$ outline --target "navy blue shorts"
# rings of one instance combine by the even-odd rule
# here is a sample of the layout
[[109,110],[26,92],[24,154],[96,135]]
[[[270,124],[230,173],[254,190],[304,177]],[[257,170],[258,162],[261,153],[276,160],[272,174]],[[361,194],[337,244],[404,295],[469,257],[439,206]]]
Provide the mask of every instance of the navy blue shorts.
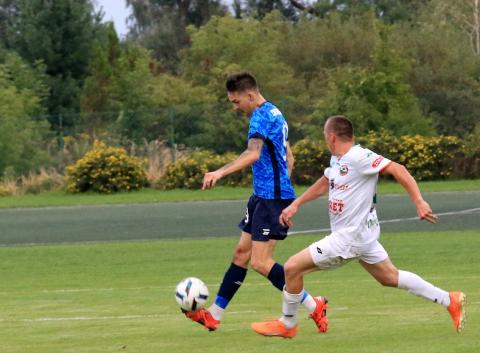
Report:
[[239,224],[241,230],[252,235],[252,240],[259,241],[267,241],[271,239],[282,240],[287,238],[288,226],[282,226],[279,222],[279,217],[283,209],[289,206],[295,199],[265,199],[252,195],[249,200],[247,206],[247,211],[245,216]]

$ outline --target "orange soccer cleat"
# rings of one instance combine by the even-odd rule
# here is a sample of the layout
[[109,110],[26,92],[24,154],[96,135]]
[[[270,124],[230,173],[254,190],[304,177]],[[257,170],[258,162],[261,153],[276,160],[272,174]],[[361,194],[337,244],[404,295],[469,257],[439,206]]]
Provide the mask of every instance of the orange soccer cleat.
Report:
[[326,315],[326,312],[328,300],[324,297],[318,296],[319,297],[314,297],[314,299],[317,304],[317,305],[314,311],[308,316],[312,319],[313,319],[317,326],[319,334],[320,333],[325,333],[328,329],[328,319]]
[[257,333],[266,336],[278,337],[289,338],[293,338],[296,334],[298,329],[297,326],[289,329],[284,324],[284,323],[279,320],[272,320],[274,321],[259,322],[251,324],[251,328]]
[[448,310],[454,323],[454,327],[457,332],[460,332],[464,327],[466,319],[465,304],[466,306],[466,295],[462,292],[457,291],[457,292],[449,292],[450,301],[450,305],[448,306]]
[[215,320],[211,314],[208,310],[202,308],[202,309],[195,311],[183,311],[186,317],[190,318],[193,321],[198,323],[202,325],[210,331],[215,331],[220,323],[220,321],[219,320]]

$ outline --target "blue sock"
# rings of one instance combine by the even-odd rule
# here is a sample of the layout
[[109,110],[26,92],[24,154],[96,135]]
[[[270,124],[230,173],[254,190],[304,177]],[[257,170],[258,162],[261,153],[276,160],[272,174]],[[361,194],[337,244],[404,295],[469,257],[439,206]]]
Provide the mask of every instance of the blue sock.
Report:
[[274,286],[281,291],[283,291],[283,288],[285,284],[285,275],[283,266],[277,263],[275,263],[271,269],[267,277]]
[[215,304],[224,309],[226,308],[228,304],[235,294],[240,287],[246,277],[247,269],[241,267],[231,263],[230,267],[229,267],[224,276],[223,280],[219,289],[215,300]]

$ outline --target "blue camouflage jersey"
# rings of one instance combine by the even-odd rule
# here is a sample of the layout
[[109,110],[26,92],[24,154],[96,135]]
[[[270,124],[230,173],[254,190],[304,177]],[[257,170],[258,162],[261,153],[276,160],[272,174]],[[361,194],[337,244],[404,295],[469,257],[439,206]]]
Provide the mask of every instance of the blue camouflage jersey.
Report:
[[252,165],[253,177],[253,194],[264,199],[290,199],[295,198],[295,195],[292,184],[288,175],[287,154],[288,128],[287,122],[278,108],[266,100],[251,115],[248,135],[248,139],[255,138],[263,139],[264,143],[259,159]]

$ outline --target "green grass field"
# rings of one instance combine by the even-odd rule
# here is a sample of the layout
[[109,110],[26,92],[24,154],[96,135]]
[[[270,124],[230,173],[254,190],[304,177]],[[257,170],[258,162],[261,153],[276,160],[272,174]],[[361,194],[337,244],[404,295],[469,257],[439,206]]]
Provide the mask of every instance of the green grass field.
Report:
[[[118,204],[193,201],[236,200],[247,200],[251,193],[251,187],[217,187],[209,191],[195,190],[173,190],[163,191],[152,189],[144,189],[139,191],[118,193],[107,195],[101,195],[92,193],[80,194],[68,194],[64,192],[47,192],[34,195],[10,196],[0,197],[0,208],[38,207],[51,206],[64,206]],[[478,180],[436,181],[432,182],[420,182],[419,185],[423,192],[435,192],[458,191],[480,190],[480,179]],[[379,194],[385,194],[406,193],[398,183],[387,181],[381,181],[378,186],[378,190]],[[307,189],[305,186],[296,186],[295,189],[298,195]]]
[[[478,353],[480,349],[480,256],[480,235],[478,231],[426,233],[391,233],[382,235],[382,242],[398,267],[415,272],[444,289],[463,289],[469,299],[467,327],[461,334],[455,333],[447,311],[440,306],[395,289],[381,287],[354,262],[338,270],[308,275],[306,283],[307,289],[314,295],[326,295],[330,300],[330,331],[322,336],[316,333],[313,322],[307,320],[305,310],[300,309],[299,335],[293,340],[260,337],[250,330],[250,322],[276,317],[280,314],[281,295],[262,277],[250,270],[243,287],[231,304],[218,331],[210,333],[181,315],[174,298],[174,289],[177,282],[185,276],[200,276],[208,285],[213,299],[238,237],[138,242],[118,242],[68,245],[0,247],[0,352],[5,353],[52,353],[63,352],[82,353],[133,352],[137,353],[212,352],[256,352],[393,353]],[[292,254],[317,239],[318,235],[301,236],[296,235],[279,244],[276,258],[283,262]]]

